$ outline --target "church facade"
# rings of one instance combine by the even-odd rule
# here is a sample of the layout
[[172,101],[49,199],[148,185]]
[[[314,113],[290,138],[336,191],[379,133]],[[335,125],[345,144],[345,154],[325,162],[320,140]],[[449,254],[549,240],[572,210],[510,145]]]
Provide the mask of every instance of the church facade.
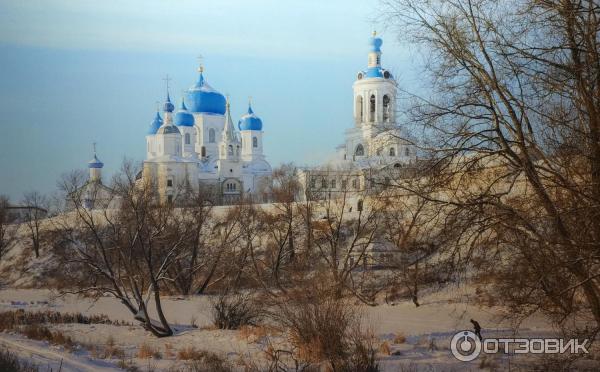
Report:
[[176,110],[168,93],[162,108],[163,116],[157,111],[146,135],[146,158],[141,176],[142,180],[152,180],[156,185],[162,198],[172,201],[184,185],[196,188],[203,187],[217,197],[219,203],[226,204],[236,202],[242,195],[249,196],[255,195],[268,184],[272,170],[263,153],[263,121],[253,112],[250,102],[246,114],[241,117],[235,126],[231,116],[229,100],[207,83],[201,66],[198,80],[181,99],[179,106]]
[[303,187],[301,198],[311,194],[316,195],[323,192],[337,193],[368,190],[386,182],[391,177],[401,177],[417,163],[416,149],[405,130],[398,124],[396,116],[397,90],[397,82],[391,72],[382,67],[381,61],[383,40],[373,33],[369,45],[367,68],[358,72],[353,85],[353,108],[354,126],[345,130],[345,142],[337,147],[335,157],[331,162],[314,167],[303,168],[299,173],[300,180]]

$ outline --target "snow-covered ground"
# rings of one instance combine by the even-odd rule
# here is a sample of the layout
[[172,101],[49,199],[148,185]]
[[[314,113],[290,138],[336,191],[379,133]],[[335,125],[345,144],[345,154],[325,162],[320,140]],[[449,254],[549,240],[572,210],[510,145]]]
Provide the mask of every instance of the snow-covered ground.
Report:
[[[0,311],[22,309],[29,311],[48,310],[63,312],[80,312],[87,315],[104,314],[113,320],[132,322],[134,326],[98,324],[91,325],[77,324],[59,324],[49,326],[54,330],[60,330],[78,343],[104,345],[112,339],[117,347],[123,350],[130,359],[141,367],[149,366],[155,369],[166,369],[177,362],[175,357],[177,350],[190,346],[226,357],[233,364],[239,366],[239,360],[262,360],[267,341],[260,339],[247,339],[241,336],[239,331],[216,330],[211,327],[210,298],[206,296],[165,298],[163,306],[167,317],[176,330],[176,336],[158,339],[135,323],[126,308],[113,298],[104,296],[96,301],[72,295],[61,296],[49,290],[31,289],[0,289]],[[501,310],[494,308],[481,308],[470,305],[468,291],[456,288],[428,295],[421,299],[422,305],[418,308],[408,301],[392,305],[369,306],[357,305],[357,311],[362,312],[364,325],[372,330],[380,342],[388,341],[392,355],[379,353],[380,364],[386,370],[398,370],[400,364],[407,365],[413,364],[433,370],[479,370],[479,360],[465,364],[454,359],[449,350],[450,339],[457,331],[471,328],[470,319],[476,319],[482,326],[484,336],[499,335],[513,335],[511,325],[501,319]],[[5,333],[0,335],[0,343],[23,358],[44,366],[57,366],[62,362],[62,370],[109,370],[117,367],[117,359],[98,360],[85,350],[70,352],[43,342],[28,340],[22,335]],[[525,321],[520,328],[519,335],[552,335],[552,328],[540,318],[533,318]],[[141,344],[145,344],[162,354],[161,360],[143,360],[134,358]],[[406,343],[394,344],[393,340],[398,333],[406,336]],[[199,328],[191,327],[192,322]]]

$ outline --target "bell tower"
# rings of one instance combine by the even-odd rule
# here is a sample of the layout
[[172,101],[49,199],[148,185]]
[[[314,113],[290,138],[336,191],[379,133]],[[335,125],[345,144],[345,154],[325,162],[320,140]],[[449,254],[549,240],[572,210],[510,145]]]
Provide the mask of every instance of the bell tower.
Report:
[[355,125],[358,128],[373,127],[381,127],[394,122],[395,118],[394,116],[396,100],[396,83],[391,73],[385,69],[381,67],[381,47],[383,43],[382,39],[374,31],[369,43],[369,47],[367,69],[357,73],[357,79],[353,85],[354,95],[354,113]]

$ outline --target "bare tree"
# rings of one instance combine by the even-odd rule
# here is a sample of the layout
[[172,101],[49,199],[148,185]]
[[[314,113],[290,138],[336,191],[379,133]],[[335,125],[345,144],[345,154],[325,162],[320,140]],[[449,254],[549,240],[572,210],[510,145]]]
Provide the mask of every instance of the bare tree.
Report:
[[[183,228],[182,216],[176,212],[173,203],[160,203],[156,187],[149,181],[136,181],[137,169],[130,163],[125,163],[120,174],[116,176],[111,186],[120,209],[87,209],[83,196],[85,191],[81,184],[77,184],[77,178],[65,178],[62,184],[65,192],[73,208],[72,212],[64,215],[63,219],[57,223],[63,235],[62,240],[68,243],[71,263],[85,270],[86,276],[74,282],[76,289],[71,292],[95,295],[109,294],[119,299],[137,320],[141,321],[145,328],[158,337],[171,336],[173,332],[162,309],[161,294],[166,283],[172,281],[168,274],[170,267],[186,253],[183,242],[191,236]],[[153,309],[159,320],[152,319],[150,313]]]
[[600,258],[598,254],[600,231],[600,68],[600,11],[596,1],[518,1],[462,0],[439,1],[392,0],[385,2],[390,21],[401,29],[401,34],[427,51],[429,60],[425,68],[430,78],[430,97],[413,96],[411,119],[423,128],[429,139],[420,144],[435,165],[435,174],[419,185],[401,186],[427,200],[439,203],[446,220],[445,228],[460,232],[452,253],[455,267],[496,271],[494,282],[507,292],[516,272],[524,285],[514,286],[503,300],[521,314],[542,310],[560,322],[570,315],[589,313],[600,328]]
[[16,238],[17,226],[14,222],[15,222],[13,217],[10,212],[9,206],[10,206],[9,198],[0,194],[0,260],[4,257],[12,245]]
[[[369,251],[377,236],[380,220],[380,205],[376,199],[370,199],[365,202],[366,196],[363,192],[350,192],[347,188],[338,193],[325,192],[326,198],[318,203],[316,210],[323,214],[311,226],[314,242],[320,258],[329,272],[336,295],[341,296],[348,291],[364,302],[372,304],[376,293],[366,290],[368,272],[365,269],[370,256]],[[355,280],[355,273],[362,273],[360,280]]]
[[24,223],[28,230],[32,248],[36,258],[39,258],[42,235],[42,228],[41,230],[42,221],[46,216],[49,202],[46,197],[37,192],[33,191],[24,194],[21,207],[24,211],[23,217]]
[[219,263],[212,260],[212,255],[215,253],[212,245],[217,245],[211,235],[211,230],[213,227],[212,203],[210,193],[202,187],[198,190],[190,189],[186,192],[182,193],[179,212],[182,214],[183,227],[188,238],[181,242],[184,246],[182,250],[185,254],[180,255],[181,259],[176,262],[171,267],[173,282],[177,288],[182,294],[187,295],[191,294],[196,290],[203,272],[211,267],[211,260],[213,266]]
[[284,164],[273,171],[272,182],[268,192],[272,196],[273,203],[268,210],[262,213],[261,217],[264,221],[264,229],[268,236],[266,249],[268,250],[266,257],[268,261],[265,266],[270,268],[270,276],[279,288],[283,289],[281,281],[280,283],[282,269],[294,263],[296,256],[296,236],[300,235],[299,227],[301,216],[295,201],[296,197],[300,190],[300,185],[297,178],[295,166],[292,164]]

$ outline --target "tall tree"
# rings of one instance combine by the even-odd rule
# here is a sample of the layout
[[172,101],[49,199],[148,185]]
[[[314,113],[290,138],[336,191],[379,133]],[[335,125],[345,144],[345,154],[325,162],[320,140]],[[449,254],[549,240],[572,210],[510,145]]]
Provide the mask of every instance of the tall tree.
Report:
[[[400,184],[406,189],[443,206],[447,227],[461,232],[454,254],[456,267],[464,268],[476,262],[480,270],[493,271],[506,303],[512,305],[518,314],[527,315],[532,308],[542,310],[560,322],[570,315],[589,313],[600,328],[600,123],[600,9],[596,1],[547,0],[533,1],[450,0],[443,1],[385,0],[388,18],[407,40],[420,46],[427,52],[428,98],[414,95],[410,116],[430,136],[421,145],[435,163],[435,174],[430,176],[427,184]],[[520,277],[522,285],[514,287],[514,276]]]

